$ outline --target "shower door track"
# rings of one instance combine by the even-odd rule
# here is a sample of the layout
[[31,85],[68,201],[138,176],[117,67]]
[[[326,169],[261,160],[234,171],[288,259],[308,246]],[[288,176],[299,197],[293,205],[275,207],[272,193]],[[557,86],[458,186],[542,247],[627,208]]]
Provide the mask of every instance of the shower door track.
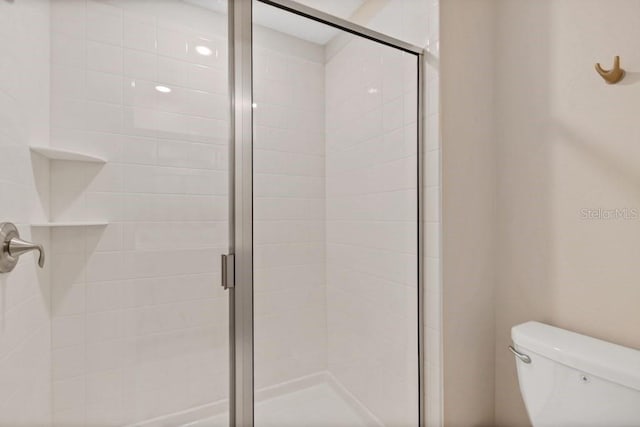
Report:
[[[253,266],[253,117],[252,28],[253,24],[252,0],[228,0],[229,60],[230,117],[231,123],[229,158],[229,253],[235,257],[233,268],[235,286],[229,288],[230,368],[230,427],[254,427]],[[424,308],[424,132],[424,49],[357,24],[289,0],[256,0],[261,2],[405,52],[415,55],[417,60],[417,199],[417,280],[418,318],[419,426],[425,426],[425,409]]]

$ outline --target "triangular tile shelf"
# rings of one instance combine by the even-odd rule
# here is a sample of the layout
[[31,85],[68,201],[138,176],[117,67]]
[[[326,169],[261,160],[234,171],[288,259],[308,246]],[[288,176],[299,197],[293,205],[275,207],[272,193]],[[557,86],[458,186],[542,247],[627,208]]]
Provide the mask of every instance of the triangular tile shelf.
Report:
[[[83,162],[96,163],[102,164],[106,163],[106,159],[101,158],[97,156],[76,151],[40,146],[31,146],[30,150],[51,160],[59,160]],[[101,227],[109,225],[107,221],[52,221],[50,222],[34,223],[30,225],[33,227],[49,228],[56,227]]]
[[32,227],[98,227],[107,226],[109,222],[102,222],[96,221],[98,222],[86,221],[68,221],[64,222],[57,222],[35,223],[31,224]]
[[106,163],[105,159],[95,156],[75,151],[47,147],[31,146],[30,150],[46,157],[52,160],[56,160],[79,161],[97,163]]

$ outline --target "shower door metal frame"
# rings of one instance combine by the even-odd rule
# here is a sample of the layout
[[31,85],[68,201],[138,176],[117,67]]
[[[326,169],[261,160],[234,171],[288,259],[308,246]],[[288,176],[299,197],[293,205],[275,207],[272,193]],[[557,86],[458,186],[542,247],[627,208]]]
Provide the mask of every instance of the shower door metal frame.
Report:
[[[254,348],[253,301],[253,74],[252,66],[253,48],[253,0],[228,0],[230,116],[231,126],[229,157],[229,254],[234,255],[234,286],[229,288],[230,366],[230,427],[254,427]],[[289,0],[255,0],[338,29],[415,55],[417,64],[417,180],[417,277],[419,405],[419,426],[424,426],[426,422],[425,385],[424,326],[424,192],[424,49],[343,19]]]
[[234,285],[229,289],[230,365],[230,397],[229,414],[230,426],[249,427],[254,426],[253,371],[253,196],[253,116],[252,105],[253,101],[252,44],[252,0],[228,0],[229,61],[230,111],[231,130],[229,156],[229,195],[229,254],[234,255]]

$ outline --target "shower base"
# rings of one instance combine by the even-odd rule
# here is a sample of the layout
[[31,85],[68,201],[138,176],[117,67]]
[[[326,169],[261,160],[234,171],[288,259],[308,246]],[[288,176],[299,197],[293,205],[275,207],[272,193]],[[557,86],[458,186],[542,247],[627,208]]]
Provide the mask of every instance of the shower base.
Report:
[[[337,427],[384,426],[381,422],[328,372],[322,372],[256,391],[255,424],[260,427]],[[191,427],[229,427],[228,402],[224,401],[180,413],[170,415],[134,425],[138,427],[166,427],[170,426]]]
[[[311,387],[268,399],[257,403],[255,413],[255,425],[262,427],[347,427],[372,426],[371,422],[356,410],[328,384],[318,384]],[[217,416],[187,424],[182,427],[228,427],[228,414],[225,413]]]

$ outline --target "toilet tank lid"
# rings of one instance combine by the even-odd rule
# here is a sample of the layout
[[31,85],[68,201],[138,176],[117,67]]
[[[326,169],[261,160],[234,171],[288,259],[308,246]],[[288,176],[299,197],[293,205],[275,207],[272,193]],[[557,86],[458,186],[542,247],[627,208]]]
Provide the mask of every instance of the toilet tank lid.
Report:
[[634,389],[640,391],[640,351],[615,344],[538,322],[531,321],[513,327],[511,332],[512,340],[520,350],[528,350],[570,367]]

